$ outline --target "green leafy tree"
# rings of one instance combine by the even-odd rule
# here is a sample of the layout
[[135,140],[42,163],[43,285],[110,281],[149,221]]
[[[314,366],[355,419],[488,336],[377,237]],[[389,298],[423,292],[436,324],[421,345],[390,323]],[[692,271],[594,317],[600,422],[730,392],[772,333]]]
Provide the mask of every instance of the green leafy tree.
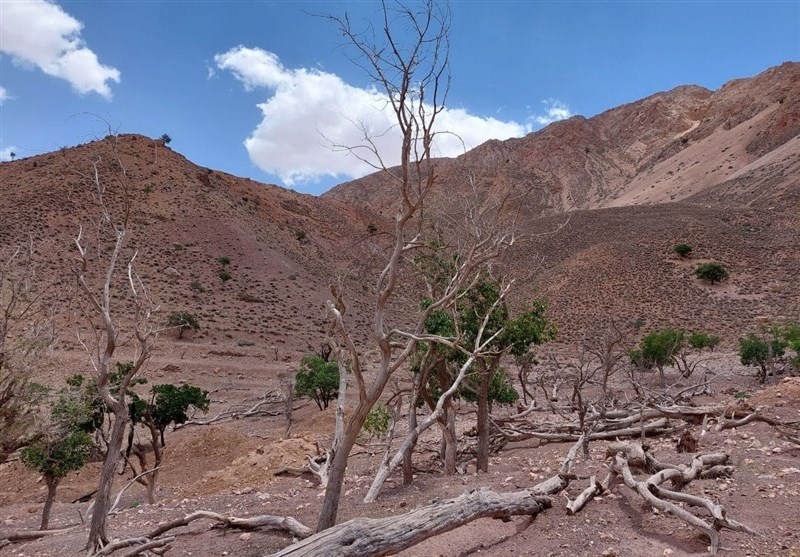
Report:
[[[796,354],[800,353],[800,324],[793,322],[763,326],[760,334],[751,333],[739,339],[739,352],[740,360],[743,365],[759,367],[759,379],[762,383],[766,381],[767,375],[775,373],[778,360],[785,356],[787,349],[795,351]],[[800,359],[797,355],[791,363],[796,367]]]
[[[164,437],[166,428],[171,425],[187,423],[189,410],[193,408],[204,413],[208,411],[210,403],[208,392],[192,385],[184,384],[179,387],[172,384],[160,384],[152,387],[148,399],[143,399],[135,394],[131,396],[130,412],[131,420],[126,457],[130,457],[133,452],[140,464],[138,470],[131,464],[138,482],[146,487],[147,502],[152,505],[155,501],[155,492],[160,468],[163,462],[165,441]],[[143,445],[134,444],[134,432],[137,425],[143,426],[149,434],[148,442]],[[147,454],[152,452],[154,460],[153,464],[149,466]]]
[[327,408],[330,401],[337,397],[340,377],[337,363],[325,360],[317,355],[306,355],[301,359],[300,368],[295,377],[296,392],[297,396],[306,396],[312,398],[321,410]]
[[704,332],[693,332],[688,335],[688,344],[693,348],[701,351],[706,348],[712,351],[720,342],[720,337]]
[[712,284],[726,279],[729,275],[727,269],[719,263],[712,262],[702,264],[695,269],[695,274],[699,279],[708,281]]
[[35,437],[34,441],[20,451],[20,457],[23,464],[41,474],[47,487],[47,494],[42,513],[40,529],[47,530],[51,511],[59,482],[71,472],[81,469],[89,459],[93,446],[92,437],[83,425],[89,421],[93,408],[81,390],[69,386],[61,390],[56,400],[51,403],[50,420]]
[[658,370],[662,384],[666,384],[664,368],[674,363],[676,357],[682,349],[685,341],[685,331],[671,328],[666,328],[649,333],[643,337],[638,350],[634,352],[633,361],[641,367],[648,369],[654,367]]
[[683,243],[674,246],[673,251],[681,257],[684,258],[688,257],[692,253],[693,249],[690,245]]
[[190,331],[195,331],[200,329],[199,323],[195,315],[185,311],[181,311],[177,312],[174,312],[168,316],[167,323],[168,327],[176,328],[178,332],[178,339],[182,339],[185,332]]

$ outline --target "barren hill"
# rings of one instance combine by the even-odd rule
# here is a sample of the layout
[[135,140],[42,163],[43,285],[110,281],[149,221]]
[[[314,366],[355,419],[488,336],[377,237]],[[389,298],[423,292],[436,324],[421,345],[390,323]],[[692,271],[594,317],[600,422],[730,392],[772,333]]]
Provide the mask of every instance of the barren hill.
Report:
[[[369,220],[364,212],[336,200],[317,198],[200,167],[143,135],[122,135],[116,140],[116,149],[129,181],[133,213],[126,258],[138,249],[137,267],[156,302],[162,305],[161,315],[184,310],[197,314],[202,328],[198,338],[208,342],[282,348],[285,344],[301,349],[322,341],[325,325],[324,302],[331,279],[368,255]],[[116,163],[110,137],[81,146],[0,165],[0,247],[4,252],[32,240],[40,260],[46,262],[42,278],[59,286],[53,290],[66,299],[74,280],[70,271],[77,255],[73,241],[80,228],[91,234],[100,216],[97,195],[90,183],[94,162],[99,161],[100,180],[108,190],[106,198],[112,213],[119,217],[119,185],[115,176]],[[231,276],[226,281],[220,278],[223,270]],[[228,258],[230,262],[223,265],[218,258]]]
[[[800,265],[800,63],[786,63],[748,79],[733,80],[714,92],[695,86],[682,86],[605,112],[592,118],[574,117],[518,139],[490,141],[455,159],[438,159],[438,198],[455,200],[466,193],[466,173],[473,175],[482,191],[498,195],[515,190],[527,190],[517,222],[518,231],[532,236],[509,260],[517,270],[530,276],[519,297],[545,296],[566,340],[571,340],[611,318],[644,318],[650,327],[665,324],[709,328],[732,339],[752,327],[753,317],[800,313],[800,297],[796,285]],[[385,175],[378,173],[334,188],[326,196],[389,215],[395,204]],[[717,260],[730,268],[731,278],[727,284],[710,286],[698,282],[691,273],[698,263]],[[673,245],[685,242],[695,247],[694,259],[682,260],[672,253]]]
[[[485,187],[497,190],[528,185],[533,190],[526,203],[526,213],[535,216],[579,209],[660,203],[685,199],[724,182],[748,175],[751,185],[769,184],[768,197],[777,201],[799,177],[798,144],[791,140],[800,134],[800,63],[786,63],[748,79],[733,80],[714,92],[695,86],[682,86],[607,111],[589,119],[579,116],[552,124],[539,131],[520,138],[490,141],[455,159],[438,159],[440,195],[464,191],[463,171],[474,173]],[[382,172],[334,187],[326,196],[383,211],[394,203],[387,178]]]

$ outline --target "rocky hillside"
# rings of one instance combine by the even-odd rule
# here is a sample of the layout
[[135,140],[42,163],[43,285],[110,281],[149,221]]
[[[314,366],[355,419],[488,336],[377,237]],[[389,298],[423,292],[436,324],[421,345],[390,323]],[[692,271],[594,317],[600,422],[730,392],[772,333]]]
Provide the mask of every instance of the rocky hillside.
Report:
[[[800,295],[795,284],[800,268],[800,63],[786,63],[752,78],[735,80],[713,92],[697,86],[683,86],[605,112],[592,118],[574,117],[518,139],[490,141],[456,159],[437,160],[439,199],[457,199],[466,194],[466,172],[476,176],[482,191],[498,195],[514,191],[525,191],[524,201],[515,206],[517,229],[529,238],[508,261],[518,273],[530,278],[519,291],[520,300],[545,295],[566,341],[601,327],[610,317],[644,319],[650,328],[667,324],[710,329],[731,339],[753,327],[754,316],[800,315]],[[384,175],[379,173],[338,186],[325,196],[390,215],[395,201]],[[727,284],[710,286],[696,281],[693,268],[705,261],[721,261],[732,273]],[[694,258],[681,260],[671,250],[679,242],[694,246]]]
[[[465,190],[464,171],[472,172],[486,188],[501,190],[528,186],[532,190],[526,201],[526,213],[532,217],[580,209],[661,203],[682,200],[732,180],[744,178],[752,188],[769,187],[766,198],[777,202],[797,182],[800,172],[797,137],[800,133],[800,63],[786,63],[751,78],[731,81],[715,92],[696,86],[684,86],[609,110],[589,119],[579,116],[555,123],[522,138],[488,142],[455,159],[438,160],[440,196]],[[326,196],[383,211],[394,203],[390,182],[380,172],[333,188]],[[742,203],[755,201],[744,194]]]
[[[32,240],[40,266],[40,278],[52,286],[51,295],[68,303],[75,282],[70,271],[77,260],[74,238],[82,226],[93,261],[113,244],[113,239],[105,236],[95,245],[100,210],[96,189],[92,186],[93,162],[98,162],[100,182],[106,189],[105,200],[115,220],[122,214],[122,184],[127,184],[133,213],[124,258],[137,251],[137,268],[160,308],[161,320],[172,311],[189,311],[198,316],[202,330],[194,338],[214,344],[253,345],[269,348],[317,346],[324,337],[325,321],[324,304],[331,279],[371,257],[370,225],[381,227],[381,221],[373,223],[365,212],[336,200],[317,198],[197,166],[170,149],[144,136],[119,135],[114,149],[109,138],[52,153],[0,165],[0,248],[3,254]],[[125,168],[127,178],[121,182],[116,156]],[[118,295],[123,298],[127,288],[119,283]],[[95,270],[106,269],[102,256]],[[353,302],[359,308],[360,287]]]
[[[454,212],[452,200],[462,198],[465,170],[477,178],[479,196],[524,191],[526,196],[515,205],[520,241],[506,262],[521,279],[516,302],[546,296],[564,342],[573,342],[610,319],[643,319],[651,327],[669,324],[709,329],[732,340],[752,327],[755,316],[800,315],[800,106],[800,64],[787,63],[752,78],[733,81],[714,92],[695,86],[679,87],[589,118],[575,117],[516,140],[487,142],[456,160],[439,160],[439,188],[427,208]],[[125,134],[116,140],[116,153],[109,139],[0,165],[0,249],[3,253],[32,239],[53,297],[68,302],[75,285],[70,270],[75,264],[74,238],[80,226],[90,236],[101,213],[91,179],[96,161],[110,208],[119,215],[120,186],[128,184],[133,213],[126,258],[138,250],[137,265],[164,316],[183,309],[198,315],[202,329],[194,338],[205,343],[295,351],[317,346],[324,336],[327,287],[339,275],[347,276],[350,311],[357,325],[366,323],[367,305],[387,235],[394,196],[380,173],[341,185],[319,199],[195,165],[174,151],[146,137]],[[692,275],[697,263],[714,260],[727,265],[732,278],[722,286],[702,284]],[[403,282],[397,320],[416,307],[414,285]],[[685,261],[672,253],[673,245],[685,242],[695,247],[693,257]],[[121,183],[116,156],[127,174]]]

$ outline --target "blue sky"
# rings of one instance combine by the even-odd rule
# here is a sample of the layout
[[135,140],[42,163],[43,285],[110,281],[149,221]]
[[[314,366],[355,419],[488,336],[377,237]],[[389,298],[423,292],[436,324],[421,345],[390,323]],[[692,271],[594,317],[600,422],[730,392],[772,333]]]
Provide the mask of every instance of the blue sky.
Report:
[[[365,173],[370,169],[324,144],[355,141],[348,119],[365,119],[377,127],[384,121],[374,115],[375,96],[365,75],[348,60],[341,36],[329,22],[308,13],[348,14],[355,23],[374,17],[380,5],[373,2],[125,1],[97,0],[88,1],[0,0],[0,155],[24,157],[80,143],[105,134],[104,124],[91,114],[100,116],[121,132],[171,135],[173,148],[201,165],[310,193],[320,193],[335,184]],[[493,137],[506,138],[539,129],[550,120],[577,114],[587,116],[689,82],[715,89],[730,79],[750,76],[787,60],[800,61],[800,1],[716,2],[492,2],[452,1],[452,84],[445,123],[472,146]],[[441,144],[441,154],[456,155],[461,145]]]

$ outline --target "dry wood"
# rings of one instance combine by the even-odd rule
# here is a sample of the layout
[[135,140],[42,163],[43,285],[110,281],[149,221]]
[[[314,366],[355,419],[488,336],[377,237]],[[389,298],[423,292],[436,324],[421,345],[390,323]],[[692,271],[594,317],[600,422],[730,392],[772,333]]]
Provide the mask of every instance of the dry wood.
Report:
[[185,526],[196,520],[203,519],[211,520],[221,527],[243,529],[272,528],[285,530],[297,538],[303,538],[312,535],[313,531],[292,517],[284,517],[272,515],[262,515],[246,518],[228,517],[211,511],[199,510],[160,525],[145,535],[113,541],[92,555],[95,557],[101,557],[131,546],[137,546],[136,550],[125,555],[137,555],[154,548],[162,547],[172,541],[175,537],[160,537],[165,533],[173,529]]
[[[727,473],[730,467],[722,466],[728,460],[728,456],[723,453],[700,455],[694,458],[689,466],[668,465],[659,462],[640,446],[629,444],[619,444],[613,448],[616,452],[610,465],[612,472],[621,476],[626,486],[637,493],[654,508],[670,514],[701,531],[709,537],[711,554],[716,555],[719,549],[719,530],[724,528],[756,535],[755,531],[727,516],[725,509],[706,498],[682,493],[664,488],[661,484],[671,481],[678,490],[693,480],[701,478],[712,470]],[[708,522],[671,501],[706,509],[713,520]],[[637,480],[634,475],[632,469],[659,470],[645,480]]]
[[451,530],[480,518],[505,518],[521,515],[534,516],[552,505],[548,497],[532,494],[531,490],[502,494],[482,489],[469,491],[454,499],[423,506],[403,515],[378,519],[366,518],[356,518],[320,532],[277,553],[272,557],[328,557],[332,555],[362,557],[375,557],[393,555],[426,539]]
[[612,482],[617,475],[613,472],[609,472],[603,480],[598,483],[594,475],[590,477],[590,485],[584,491],[580,493],[576,499],[572,501],[567,498],[567,511],[569,515],[573,515],[580,511],[587,504],[593,499],[608,490]]
[[30,541],[51,535],[55,535],[68,532],[74,529],[78,525],[74,525],[69,527],[59,529],[41,530],[28,530],[6,531],[0,531],[0,547],[14,543]]

